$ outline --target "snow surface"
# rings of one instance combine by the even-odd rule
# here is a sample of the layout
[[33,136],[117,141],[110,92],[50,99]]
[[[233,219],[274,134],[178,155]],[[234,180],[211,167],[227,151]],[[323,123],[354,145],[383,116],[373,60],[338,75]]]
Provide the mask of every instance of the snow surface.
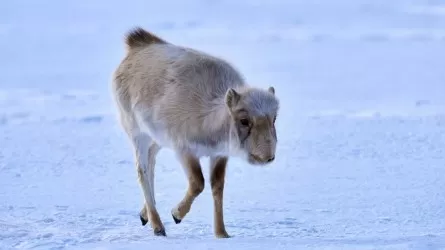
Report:
[[[445,2],[438,0],[339,0],[335,1],[269,0],[113,1],[33,1],[3,1],[0,15],[0,249],[334,249],[445,249]],[[124,55],[123,35],[136,24],[152,31],[171,42],[199,49],[227,59],[242,71],[251,84],[266,87],[273,85],[281,101],[281,112],[277,121],[279,142],[275,163],[268,167],[253,167],[237,159],[230,159],[224,201],[225,222],[231,239],[214,239],[212,229],[212,199],[208,186],[181,224],[174,224],[169,211],[182,198],[187,184],[182,169],[169,150],[160,151],[156,173],[156,194],[158,210],[167,230],[168,238],[153,237],[151,227],[141,227],[138,215],[143,199],[138,183],[129,142],[118,125],[109,89],[111,73]]]

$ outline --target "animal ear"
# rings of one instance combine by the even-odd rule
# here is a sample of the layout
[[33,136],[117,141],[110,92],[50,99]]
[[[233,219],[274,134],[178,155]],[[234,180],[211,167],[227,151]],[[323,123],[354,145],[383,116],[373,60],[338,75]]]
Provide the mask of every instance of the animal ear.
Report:
[[241,97],[239,93],[237,92],[232,88],[231,88],[227,90],[225,97],[225,101],[227,106],[231,109],[237,104]]
[[269,92],[275,95],[275,90],[273,86],[270,86],[268,89]]

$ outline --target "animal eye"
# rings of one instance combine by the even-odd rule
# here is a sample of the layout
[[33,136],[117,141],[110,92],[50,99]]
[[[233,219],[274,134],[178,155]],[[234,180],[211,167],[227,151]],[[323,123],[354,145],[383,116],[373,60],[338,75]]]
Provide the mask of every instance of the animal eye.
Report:
[[274,124],[275,122],[277,117],[275,116],[274,115],[273,122]]
[[241,125],[245,126],[249,126],[249,120],[245,118],[244,118],[240,120]]

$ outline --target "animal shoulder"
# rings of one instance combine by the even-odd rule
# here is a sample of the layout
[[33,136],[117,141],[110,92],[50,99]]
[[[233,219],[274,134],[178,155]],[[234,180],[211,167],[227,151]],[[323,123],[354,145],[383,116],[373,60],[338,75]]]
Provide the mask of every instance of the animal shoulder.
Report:
[[178,60],[174,62],[174,66],[176,75],[179,79],[187,81],[193,84],[200,83],[205,84],[202,86],[207,86],[211,85],[214,87],[219,88],[224,87],[220,91],[225,91],[230,86],[234,86],[243,85],[244,80],[243,77],[235,67],[223,59],[198,51],[192,49],[184,48],[184,55]]

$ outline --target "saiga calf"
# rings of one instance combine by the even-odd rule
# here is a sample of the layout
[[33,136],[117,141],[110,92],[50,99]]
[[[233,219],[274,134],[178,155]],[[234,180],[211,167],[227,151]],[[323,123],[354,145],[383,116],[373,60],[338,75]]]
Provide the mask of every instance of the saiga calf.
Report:
[[216,237],[223,238],[229,237],[224,225],[223,212],[223,195],[226,167],[229,156],[241,157],[252,165],[263,165],[274,161],[277,139],[275,122],[279,108],[279,102],[275,95],[274,87],[270,87],[266,90],[248,86],[238,71],[225,61],[202,52],[172,44],[141,28],[136,28],[126,35],[127,54],[114,73],[112,85],[112,92],[117,105],[121,125],[132,142],[139,180],[145,199],[145,205],[140,213],[140,218],[144,226],[149,220],[156,236],[167,236],[156,208],[154,182],[155,158],[160,149],[164,147],[174,150],[187,175],[189,184],[185,196],[171,212],[175,222],[179,224],[189,211],[194,200],[204,190],[204,179],[200,164],[200,157],[211,157],[210,181],[214,203],[214,233]]

